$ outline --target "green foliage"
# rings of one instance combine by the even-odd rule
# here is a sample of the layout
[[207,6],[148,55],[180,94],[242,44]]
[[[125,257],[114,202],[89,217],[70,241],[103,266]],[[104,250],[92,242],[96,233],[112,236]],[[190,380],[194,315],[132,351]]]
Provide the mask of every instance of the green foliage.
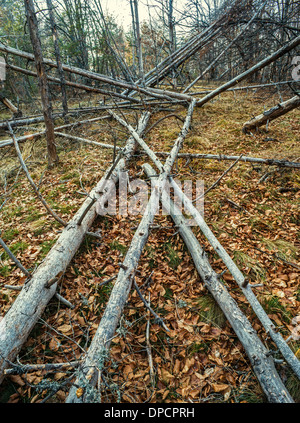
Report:
[[288,369],[288,374],[286,383],[286,387],[289,392],[296,403],[300,403],[300,382],[296,375],[289,370]]
[[266,245],[269,250],[277,251],[277,254],[282,258],[286,260],[287,260],[291,258],[297,259],[298,247],[293,244],[283,239],[271,240],[272,239],[263,238],[262,242]]
[[265,279],[266,271],[259,263],[256,258],[253,258],[243,251],[237,250],[234,253],[234,261],[240,266],[250,270],[249,276],[252,280],[257,281],[261,281]]
[[264,403],[265,399],[262,393],[259,393],[255,391],[248,388],[245,388],[241,390],[236,390],[236,392],[234,392],[235,402],[238,403],[244,402],[245,403]]
[[287,323],[290,323],[292,316],[291,312],[290,312],[286,309],[284,305],[282,305],[279,298],[275,296],[270,296],[270,297],[264,300],[264,307],[267,313],[268,314],[272,314],[279,313],[284,321]]
[[[16,242],[12,244],[11,244],[8,246],[11,252],[15,255],[17,255],[18,252],[23,252],[27,249],[28,245],[28,244],[22,241],[18,241],[20,242]],[[9,258],[8,254],[5,252],[4,251],[2,258],[4,260]]]
[[9,266],[7,265],[2,266],[0,268],[0,272],[1,276],[6,277],[8,277],[10,273],[11,270]]
[[2,233],[2,237],[4,241],[5,242],[13,240],[15,236],[17,236],[19,234],[19,230],[15,228],[11,228]]
[[44,241],[41,245],[41,253],[43,259],[46,256],[53,246],[55,244],[56,240],[51,240],[47,241]]
[[210,294],[200,297],[197,301],[197,302],[199,306],[199,313],[201,318],[205,322],[209,324],[212,324],[218,327],[224,327],[226,323],[226,318],[222,311],[212,296]]
[[169,264],[172,269],[176,269],[179,265],[181,261],[181,260],[178,254],[174,249],[170,243],[165,243],[164,246],[165,251],[166,251]]
[[24,34],[24,16],[25,18],[24,1],[19,1],[7,0],[1,2],[0,7],[0,36],[4,37],[6,36],[9,41],[10,46],[23,50],[27,51],[31,51],[31,45],[29,35],[28,33]]
[[149,245],[146,245],[145,247],[146,255],[147,253],[148,262],[150,270],[152,270],[157,266],[155,258],[156,257],[155,253],[155,249]]

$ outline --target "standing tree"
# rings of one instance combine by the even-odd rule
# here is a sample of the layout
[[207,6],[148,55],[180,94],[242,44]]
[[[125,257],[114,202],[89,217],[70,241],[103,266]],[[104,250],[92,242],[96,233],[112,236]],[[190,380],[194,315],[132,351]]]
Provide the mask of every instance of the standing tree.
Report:
[[138,60],[139,68],[139,77],[142,83],[142,85],[145,85],[144,70],[143,62],[142,45],[141,41],[140,24],[139,19],[138,4],[138,0],[132,0],[130,1],[131,5],[132,19],[133,20],[134,28],[133,28],[135,36],[135,41]]
[[48,155],[48,164],[50,167],[59,161],[56,149],[55,142],[54,127],[52,113],[52,107],[49,93],[48,82],[43,61],[42,51],[38,28],[38,24],[34,7],[33,0],[24,0],[27,20],[34,56],[36,69],[37,71],[39,87],[46,130],[46,135]]
[[[168,15],[168,19],[169,37],[169,45],[170,45],[169,49],[169,53],[171,56],[174,52],[176,48],[175,27],[174,23],[173,8],[173,0],[168,0],[168,12],[167,10]],[[175,89],[177,86],[176,74],[176,70],[175,66],[172,70],[172,79],[174,87]]]
[[65,118],[65,120],[67,120],[68,108],[66,90],[65,78],[63,68],[62,70],[62,65],[60,51],[58,36],[58,34],[56,22],[54,17],[53,6],[52,0],[47,0],[47,4],[48,10],[51,29],[54,43],[54,48],[56,59],[60,81],[61,90],[62,98],[62,105]]

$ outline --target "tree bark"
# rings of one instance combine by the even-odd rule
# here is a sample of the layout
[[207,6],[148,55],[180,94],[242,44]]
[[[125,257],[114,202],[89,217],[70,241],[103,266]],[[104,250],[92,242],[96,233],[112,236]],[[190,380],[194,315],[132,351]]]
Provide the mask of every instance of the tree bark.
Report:
[[51,209],[39,191],[32,178],[23,159],[18,143],[11,127],[9,123],[8,124],[9,132],[10,132],[15,148],[18,157],[22,168],[25,173],[28,180],[33,189],[34,192],[37,197],[41,202],[46,209],[48,213],[52,215],[55,220],[59,222],[62,226],[67,226],[67,224]]
[[66,124],[67,122],[68,107],[66,90],[66,86],[64,72],[62,66],[60,51],[58,35],[57,26],[55,20],[53,9],[53,5],[52,0],[47,0],[47,4],[49,16],[50,23],[54,44],[54,48],[59,76],[62,98],[62,107],[64,112],[64,116],[66,120]]
[[24,0],[27,20],[32,45],[34,53],[35,64],[38,76],[39,85],[44,118],[46,129],[46,133],[48,156],[48,163],[50,167],[59,162],[59,160],[56,149],[55,142],[54,127],[52,113],[52,108],[49,93],[47,77],[44,65],[41,44],[38,31],[38,25],[34,7],[33,0]]

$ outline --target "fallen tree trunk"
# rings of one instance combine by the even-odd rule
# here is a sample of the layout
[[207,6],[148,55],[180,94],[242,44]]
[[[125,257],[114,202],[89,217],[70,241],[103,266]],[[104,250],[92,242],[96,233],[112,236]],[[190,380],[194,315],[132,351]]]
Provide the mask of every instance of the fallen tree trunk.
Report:
[[[171,216],[179,233],[183,239],[187,248],[191,255],[198,273],[204,284],[220,307],[228,320],[243,346],[248,356],[255,374],[269,402],[274,403],[293,403],[293,400],[280,378],[274,365],[273,358],[268,355],[268,351],[261,341],[248,320],[229,293],[225,286],[221,283],[218,276],[212,268],[206,254],[180,211],[175,205],[165,191],[162,193],[162,204],[166,209],[171,211]],[[152,178],[156,175],[151,166],[146,164],[143,166],[147,176]]]
[[228,45],[210,64],[195,80],[191,82],[188,86],[183,92],[183,93],[187,93],[200,79],[202,79],[205,74],[209,72],[225,53],[229,50],[231,46],[235,44],[236,42],[240,37],[249,27],[264,8],[268,0],[265,0],[262,5],[249,21],[246,25],[239,33]]
[[[45,135],[45,131],[37,133],[36,133],[16,138],[17,142],[20,143],[25,142],[32,139],[38,138],[44,135]],[[0,142],[0,148],[6,147],[12,145],[13,145],[13,141],[11,139],[7,139]]]
[[[97,402],[100,400],[98,391],[93,388],[98,384],[98,389],[101,382],[101,373],[107,357],[109,348],[131,289],[138,263],[143,249],[147,241],[149,233],[150,226],[153,222],[159,203],[160,197],[169,176],[174,163],[190,126],[192,115],[196,103],[194,100],[190,105],[184,126],[171,151],[165,163],[162,167],[162,172],[152,193],[144,214],[137,230],[134,235],[130,246],[123,262],[102,318],[83,363],[78,370],[78,376],[70,391],[66,403],[74,403]],[[77,395],[78,387],[82,388],[82,395]]]
[[[184,45],[178,49],[170,55],[164,59],[156,66],[149,71],[145,76],[145,85],[151,87],[157,84],[176,66],[178,67],[204,45],[204,42],[208,41],[213,37],[209,33],[215,29],[218,23],[220,26],[223,18],[219,21],[215,22],[199,34],[198,34],[191,39]],[[216,28],[218,29],[213,33],[214,37],[221,28]],[[139,80],[135,83],[140,84],[142,80]],[[125,92],[128,94],[129,91]]]
[[214,90],[201,99],[197,101],[197,105],[199,108],[220,94],[226,91],[230,88],[237,84],[249,76],[250,76],[259,70],[264,68],[296,47],[300,44],[300,35],[286,44],[278,50],[267,57],[246,71]]
[[178,67],[192,56],[199,50],[205,46],[209,45],[222,30],[225,31],[231,23],[233,25],[235,24],[230,17],[236,14],[236,8],[240,9],[244,8],[248,13],[248,6],[247,2],[238,0],[231,4],[223,10],[223,14],[214,22],[201,33],[197,35],[190,40],[183,46],[170,55],[145,75],[145,82],[146,86],[153,86],[158,83],[172,71],[174,67]]
[[[179,153],[178,158],[207,160],[230,161],[235,161],[239,159],[240,162],[249,163],[256,163],[264,165],[273,166],[292,168],[300,168],[300,163],[281,159],[268,159],[245,156],[232,156],[212,154],[190,153]],[[89,143],[107,149],[114,149],[116,146],[109,144],[101,143],[72,135],[59,132],[61,129],[74,128],[80,125],[91,123],[104,119],[109,119],[110,115],[78,122],[55,128],[55,133],[59,136],[78,142]],[[39,133],[31,134],[26,136],[20,137],[16,139],[18,143],[44,135],[44,131]],[[13,144],[12,140],[5,140],[0,142],[0,148]],[[154,152],[158,156],[168,156],[169,153],[165,152]],[[121,147],[116,147],[117,151]]]
[[49,206],[41,194],[30,175],[26,165],[23,159],[18,143],[10,125],[11,124],[8,124],[9,130],[14,143],[15,149],[20,162],[22,168],[25,173],[28,180],[28,181],[32,187],[34,192],[37,197],[41,202],[50,215],[63,226],[67,226],[67,225]]
[[[158,90],[152,91],[152,89],[143,87],[120,80],[114,79],[110,77],[94,72],[63,64],[62,65],[63,71],[79,75],[83,77],[88,79],[97,81],[120,88],[126,90],[134,91],[154,98],[171,100],[171,98],[165,95],[164,90]],[[30,53],[18,50],[13,48],[7,47],[0,43],[0,51],[4,52],[8,54],[12,54],[26,59],[32,61],[34,60],[34,56]],[[192,99],[189,95],[173,92],[172,93],[172,98],[179,100],[185,100],[190,102]],[[49,59],[44,58],[42,63],[51,67],[57,68],[57,64],[53,61]]]
[[122,148],[117,146],[113,146],[109,144],[102,143],[96,142],[96,141],[83,138],[74,136],[72,135],[59,132],[55,131],[55,135],[59,136],[60,137],[66,138],[76,142],[91,144],[96,146],[104,148],[109,149],[121,150]]
[[[295,81],[291,80],[289,81],[284,81],[280,82],[272,83],[261,84],[237,87],[228,89],[227,91],[230,92],[234,92],[244,90],[257,89],[261,88],[276,87],[280,85],[284,85],[293,83]],[[193,96],[199,95],[203,95],[211,93],[214,90],[205,90],[207,91],[203,91],[193,92],[189,94]]]
[[[300,380],[300,363],[267,314],[255,296],[248,281],[227,252],[217,239],[206,223],[204,219],[193,203],[183,192],[175,182],[171,176],[169,180],[171,186],[174,190],[174,195],[181,200],[186,212],[192,216],[196,223],[215,251],[221,259],[241,289],[246,298],[267,332],[278,347],[283,356],[297,376]],[[155,154],[138,134],[129,125],[125,125],[127,128],[138,143],[144,150],[156,166],[161,173],[162,170],[162,164]]]
[[[286,160],[276,159],[268,159],[245,156],[241,156],[240,162],[253,163],[263,164],[265,165],[282,167],[295,168],[300,168],[300,163]],[[240,156],[228,156],[220,154],[221,155],[213,154],[209,154],[187,153],[179,153],[178,156],[180,158],[195,159],[199,159],[203,160],[204,159],[215,160],[222,161],[220,160],[231,161],[236,161]],[[158,152],[155,154],[164,156],[168,153],[162,152]]]
[[10,110],[15,118],[22,116],[22,113],[11,101],[1,94],[0,95],[0,100],[5,106],[6,107]]
[[248,133],[274,120],[281,116],[282,116],[295,109],[300,107],[300,96],[297,95],[292,98],[282,103],[280,103],[276,106],[266,111],[253,119],[252,119],[244,124],[242,129],[243,133],[247,134]]
[[300,363],[279,332],[257,299],[251,288],[251,286],[240,270],[236,265],[227,252],[214,235],[199,212],[194,206],[191,200],[187,198],[172,178],[171,185],[174,190],[175,195],[182,199],[186,211],[189,212],[194,219],[204,235],[230,272],[245,296],[255,313],[267,332],[278,347],[287,362],[300,380]]
[[[134,98],[129,97],[116,92],[104,90],[100,88],[88,86],[84,84],[81,84],[76,82],[65,80],[64,83],[67,86],[81,90],[101,94],[108,97],[108,98],[113,97],[121,98],[121,99],[140,104],[140,101]],[[21,68],[13,65],[7,64],[7,68],[19,73],[20,73],[37,78],[37,74],[36,72]],[[47,79],[51,82],[57,84],[61,84],[60,79],[47,75]]]
[[[26,118],[9,120],[4,122],[0,122],[0,130],[8,128],[7,122],[9,122],[12,127],[27,126],[33,124],[44,122],[43,116],[40,115]],[[69,116],[79,115],[85,113],[96,113],[100,111],[106,110],[108,106],[97,106],[98,107],[85,108],[79,109],[69,110],[68,115]],[[53,113],[53,119],[59,119],[63,117],[63,113]],[[63,129],[77,124],[75,123],[73,124],[69,124],[58,127]],[[121,106],[118,104],[115,107],[117,108]],[[94,118],[97,119],[99,118]]]
[[174,52],[152,69],[145,75],[145,85],[151,87],[158,83],[177,67],[177,68],[202,48],[209,45],[222,30],[224,31],[229,23],[230,18],[228,18],[230,15],[235,14],[236,8],[247,7],[247,4],[241,5],[241,1],[239,0],[233,3],[229,8],[225,9],[222,15],[208,27],[203,30],[200,34],[198,34],[181,47]]
[[[55,132],[60,131],[64,129],[73,129],[79,127],[77,126],[92,124],[101,120],[111,119],[111,115],[104,115],[106,116],[102,116],[94,118],[71,123],[57,127],[54,128]],[[16,138],[17,143],[27,142],[25,141],[30,140],[43,136],[45,133],[45,131],[40,131],[42,132],[35,133],[20,137]],[[5,147],[11,145],[13,145],[13,141],[11,139],[7,139],[7,140],[0,141],[0,148]],[[65,133],[60,135],[63,136],[67,137]],[[110,146],[110,148],[114,148],[114,146]],[[68,137],[72,137],[73,136],[68,136]],[[8,126],[7,124],[6,122],[6,126]],[[82,138],[81,141],[83,140]]]
[[[56,291],[57,285],[64,273],[97,215],[96,210],[96,206],[91,207],[80,225],[76,224],[82,216],[90,202],[90,198],[87,198],[79,210],[63,230],[56,243],[50,251],[43,262],[32,275],[31,280],[25,285],[15,301],[0,323],[0,383],[2,383],[4,376],[4,370],[8,367],[10,362],[13,361],[27,339],[31,331]],[[131,158],[136,148],[136,144],[134,139],[130,137],[123,151],[123,156],[109,178],[115,183],[118,179],[120,170],[125,167],[125,162]],[[110,172],[110,168],[106,174],[97,185],[90,193],[89,197],[100,198],[99,190],[107,180],[107,176]],[[145,128],[149,119],[150,113],[144,113],[140,120],[137,131],[141,134]]]

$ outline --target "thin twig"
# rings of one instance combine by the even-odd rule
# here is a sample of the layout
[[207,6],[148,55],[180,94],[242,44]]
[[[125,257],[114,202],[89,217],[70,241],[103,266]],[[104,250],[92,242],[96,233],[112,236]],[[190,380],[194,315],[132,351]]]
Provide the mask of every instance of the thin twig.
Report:
[[32,276],[31,273],[24,268],[24,267],[11,251],[7,246],[4,241],[0,238],[0,244],[3,248],[5,251],[14,262],[17,266],[24,274],[26,276],[29,278],[33,277]]
[[[153,388],[155,385],[155,377],[153,363],[152,353],[151,349],[150,336],[150,315],[147,322],[146,333],[146,348],[148,357],[150,372],[150,378],[152,386]],[[149,305],[150,303],[150,292],[149,294]]]
[[[74,307],[76,306],[72,305],[68,300],[67,301],[64,297],[57,293],[55,293],[55,297],[62,303],[68,307],[72,309],[76,308]],[[4,288],[7,289],[16,291],[20,291],[22,290],[24,286],[20,286],[4,285]]]
[[136,290],[139,296],[148,310],[152,313],[155,318],[155,319],[159,325],[163,327],[165,330],[169,332],[170,331],[165,324],[162,318],[157,315],[145,299],[141,293],[137,284],[135,280],[134,281],[134,287]]
[[19,375],[27,373],[30,373],[38,371],[55,371],[59,370],[60,371],[78,367],[81,363],[80,359],[79,361],[75,361],[67,363],[61,363],[39,364],[32,365],[28,364],[24,365],[17,364],[13,364],[13,367],[4,371],[5,375]]

